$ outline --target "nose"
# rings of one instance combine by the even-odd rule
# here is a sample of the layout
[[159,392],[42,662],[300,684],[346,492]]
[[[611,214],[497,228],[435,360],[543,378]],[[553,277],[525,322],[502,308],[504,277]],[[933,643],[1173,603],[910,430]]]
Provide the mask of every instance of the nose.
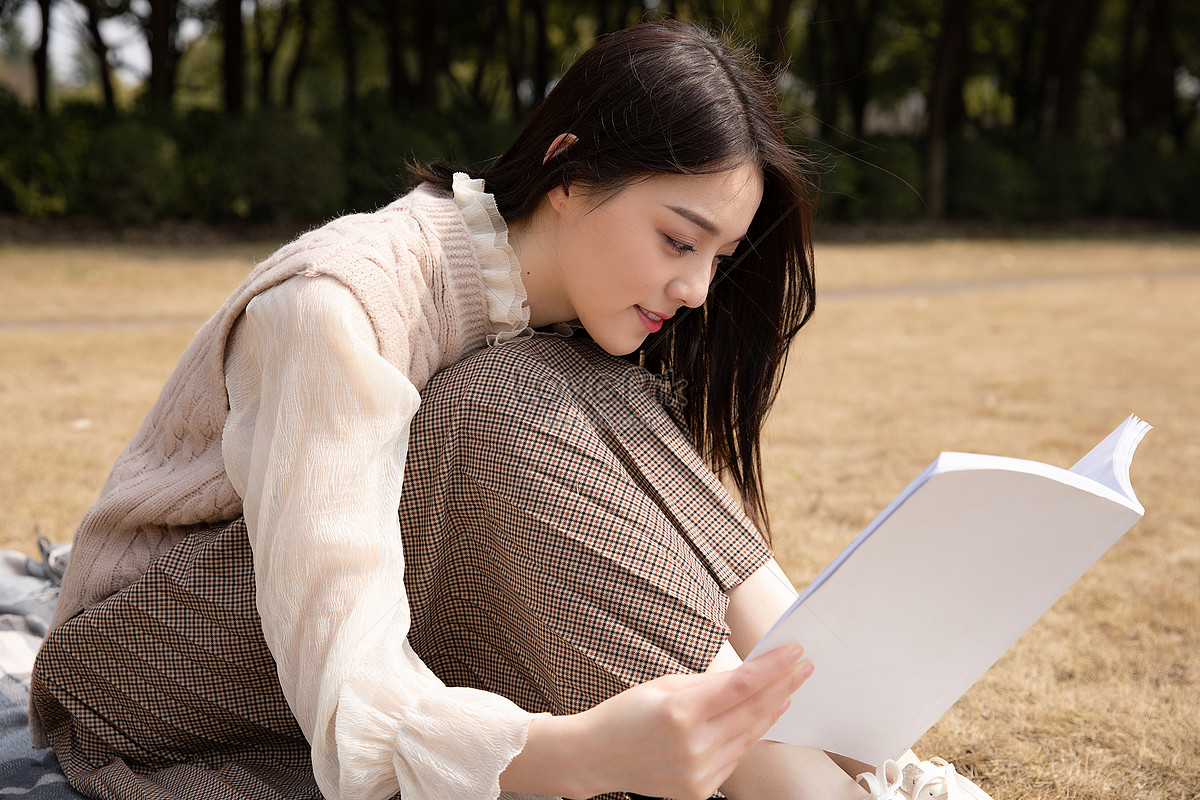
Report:
[[704,304],[712,278],[714,270],[704,268],[702,259],[687,259],[693,263],[689,264],[678,274],[672,278],[667,287],[668,296],[689,307],[695,308]]

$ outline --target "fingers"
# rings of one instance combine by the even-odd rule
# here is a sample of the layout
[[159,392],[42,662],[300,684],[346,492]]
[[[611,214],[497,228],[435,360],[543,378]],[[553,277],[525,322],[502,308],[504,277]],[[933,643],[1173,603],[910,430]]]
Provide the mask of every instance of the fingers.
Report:
[[[725,732],[731,747],[743,750],[750,747],[761,738],[786,710],[790,703],[790,697],[813,672],[812,663],[797,660],[780,671],[763,667],[767,676],[774,676],[758,692],[741,697],[740,701],[728,706],[709,721],[718,729]],[[733,687],[735,692],[742,692],[744,684]],[[747,662],[746,667],[755,662]]]
[[811,673],[812,665],[802,660],[802,648],[792,647],[773,651],[727,672],[664,676],[620,693],[581,715],[587,723],[593,752],[600,756],[601,772],[617,769],[617,773],[599,784],[606,791],[619,780],[619,788],[653,796],[684,798],[706,798],[726,779],[750,747],[754,745],[786,709],[791,695]]
[[[802,647],[779,649],[745,664],[737,670],[723,674],[729,677],[724,693],[713,696],[728,704],[709,721],[714,733],[715,752],[712,763],[720,766],[716,775],[717,786],[723,784],[744,756],[775,723],[790,705],[790,697],[813,672],[813,664],[801,660]],[[747,675],[737,675],[744,669]]]
[[783,709],[777,709],[804,681],[812,671],[812,664],[802,660],[803,648],[796,645],[777,649],[746,662],[736,669],[727,672],[711,674],[709,678],[693,689],[694,695],[691,700],[707,711],[708,718],[712,719],[736,709],[755,709],[754,713],[773,714],[776,719]]

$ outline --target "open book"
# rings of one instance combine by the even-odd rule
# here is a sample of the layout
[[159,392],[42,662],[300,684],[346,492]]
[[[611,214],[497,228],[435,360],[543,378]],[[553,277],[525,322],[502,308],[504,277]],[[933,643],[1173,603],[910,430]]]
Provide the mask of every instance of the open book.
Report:
[[1134,450],[1150,426],[1133,415],[1070,470],[1021,459],[944,452],[821,573],[759,643],[750,657],[786,644],[800,643],[816,668],[812,677],[793,695],[791,707],[764,738],[824,749],[872,764],[895,757],[914,744],[1053,603],[1144,514],[1128,478]]

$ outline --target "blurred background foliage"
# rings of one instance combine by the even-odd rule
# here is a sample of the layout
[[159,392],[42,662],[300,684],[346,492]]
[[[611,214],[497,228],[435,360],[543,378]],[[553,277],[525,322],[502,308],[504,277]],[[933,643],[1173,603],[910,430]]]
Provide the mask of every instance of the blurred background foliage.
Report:
[[[1200,226],[1200,3],[1187,0],[416,0],[0,0],[0,213],[30,218],[95,217],[128,224],[170,219],[310,222],[383,204],[406,187],[405,162],[445,157],[469,168],[495,156],[573,58],[603,33],[643,20],[669,16],[698,20],[753,49],[776,70],[794,144],[813,158],[822,180],[821,218],[851,221],[907,221],[921,218],[1015,222],[1121,217]],[[73,70],[58,69],[48,55],[55,36],[69,38],[76,50]],[[133,38],[150,54],[140,71],[121,61]],[[53,13],[71,23],[47,25]]]

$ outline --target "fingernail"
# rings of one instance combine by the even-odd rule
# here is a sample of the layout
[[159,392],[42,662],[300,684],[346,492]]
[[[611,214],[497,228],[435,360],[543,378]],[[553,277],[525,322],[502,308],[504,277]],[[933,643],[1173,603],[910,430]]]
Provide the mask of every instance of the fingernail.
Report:
[[814,671],[814,665],[810,662],[804,664],[800,671],[801,678],[805,680],[811,676]]
[[797,645],[792,647],[789,653],[793,664],[798,664],[803,656],[804,650],[802,646]]
[[790,706],[791,702],[790,698],[783,701],[780,705],[776,712],[776,716],[780,716],[785,713]]

